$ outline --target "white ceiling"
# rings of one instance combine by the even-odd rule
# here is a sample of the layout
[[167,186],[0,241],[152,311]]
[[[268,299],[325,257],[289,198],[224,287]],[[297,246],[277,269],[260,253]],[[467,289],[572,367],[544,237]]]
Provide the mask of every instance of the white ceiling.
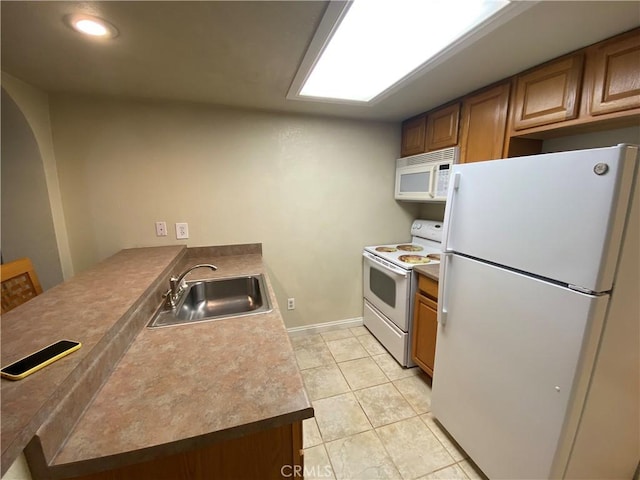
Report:
[[[640,25],[640,1],[545,1],[534,4],[521,14],[375,104],[368,106],[330,104],[286,99],[288,90],[329,1],[195,1],[36,2],[2,0],[1,5],[1,70],[46,91],[112,95],[139,98],[180,100],[249,108],[394,121],[401,120],[550,59]],[[87,39],[70,30],[61,20],[65,15],[78,12],[94,14],[111,22],[120,30],[120,36],[108,42]]]

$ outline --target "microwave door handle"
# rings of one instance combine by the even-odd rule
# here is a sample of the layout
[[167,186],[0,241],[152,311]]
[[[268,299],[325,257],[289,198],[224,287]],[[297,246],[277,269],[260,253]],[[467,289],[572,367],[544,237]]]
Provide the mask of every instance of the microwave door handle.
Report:
[[438,166],[434,165],[430,167],[430,182],[428,194],[430,198],[434,198],[435,197],[435,193],[436,175],[437,167]]

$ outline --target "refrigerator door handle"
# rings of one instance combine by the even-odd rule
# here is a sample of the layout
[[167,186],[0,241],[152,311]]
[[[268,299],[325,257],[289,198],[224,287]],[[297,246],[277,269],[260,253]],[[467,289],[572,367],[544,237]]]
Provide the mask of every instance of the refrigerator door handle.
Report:
[[460,172],[454,172],[450,180],[449,191],[445,212],[445,216],[443,220],[444,226],[442,245],[443,252],[452,252],[449,248],[449,238],[451,227],[451,223],[450,221],[454,204],[455,194],[459,188],[461,175]]
[[446,287],[446,278],[450,260],[452,253],[448,252],[443,252],[444,261],[442,267],[441,276],[439,284],[439,289],[438,298],[441,300],[437,303],[442,306],[439,308],[439,312],[437,317],[437,321],[443,326],[446,324],[448,315],[447,298],[446,292],[449,290]]

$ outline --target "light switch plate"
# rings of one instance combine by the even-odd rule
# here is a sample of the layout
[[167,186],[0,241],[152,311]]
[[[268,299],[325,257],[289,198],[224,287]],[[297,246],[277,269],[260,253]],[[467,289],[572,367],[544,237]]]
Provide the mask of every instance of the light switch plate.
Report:
[[189,237],[188,223],[177,223],[175,224],[176,230],[176,238],[179,239],[188,239]]

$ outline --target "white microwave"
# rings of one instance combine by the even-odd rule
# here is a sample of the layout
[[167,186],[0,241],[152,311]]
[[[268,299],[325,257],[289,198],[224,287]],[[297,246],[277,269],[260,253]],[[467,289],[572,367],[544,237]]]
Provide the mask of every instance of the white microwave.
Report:
[[422,202],[442,202],[446,201],[451,165],[458,163],[459,147],[451,147],[446,149],[400,158],[396,162],[395,199],[400,200]]

